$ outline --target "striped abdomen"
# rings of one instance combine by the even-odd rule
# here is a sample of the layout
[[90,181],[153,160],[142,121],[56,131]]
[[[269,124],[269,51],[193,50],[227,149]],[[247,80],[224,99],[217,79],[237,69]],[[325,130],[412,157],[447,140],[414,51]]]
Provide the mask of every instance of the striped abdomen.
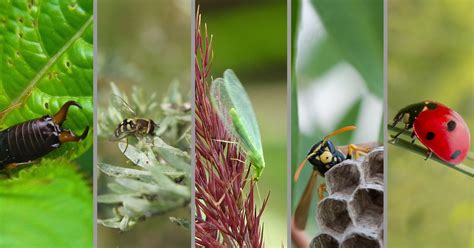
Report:
[[52,117],[48,116],[45,116],[40,118],[28,121],[18,124],[0,132],[0,166],[12,163],[22,163],[31,161],[39,158],[47,154],[59,146],[60,144],[59,140],[60,126],[54,123]]

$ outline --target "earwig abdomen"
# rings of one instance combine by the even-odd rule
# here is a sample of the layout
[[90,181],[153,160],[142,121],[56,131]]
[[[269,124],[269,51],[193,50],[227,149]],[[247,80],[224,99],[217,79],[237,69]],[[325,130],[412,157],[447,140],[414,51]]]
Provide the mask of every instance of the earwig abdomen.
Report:
[[48,116],[24,122],[4,130],[0,134],[0,142],[2,145],[0,149],[1,158],[1,164],[22,163],[37,159],[49,153],[60,145],[59,139],[60,127],[52,122],[52,118]]
[[47,115],[42,117],[24,122],[0,131],[0,169],[9,164],[26,163],[39,159],[60,146],[63,142],[76,142],[86,138],[88,131],[88,126],[81,136],[75,136],[70,130],[64,129],[61,126],[66,117],[69,106],[73,105],[79,107],[81,106],[73,100],[63,105],[61,109],[56,115],[52,116]]

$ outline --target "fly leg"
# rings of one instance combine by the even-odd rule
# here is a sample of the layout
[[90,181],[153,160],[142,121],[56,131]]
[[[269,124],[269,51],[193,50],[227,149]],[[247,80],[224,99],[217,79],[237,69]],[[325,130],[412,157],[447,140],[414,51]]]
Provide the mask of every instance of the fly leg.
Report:
[[128,137],[126,137],[126,142],[125,140],[126,145],[124,151],[121,153],[125,154],[128,148],[129,142],[128,141]]

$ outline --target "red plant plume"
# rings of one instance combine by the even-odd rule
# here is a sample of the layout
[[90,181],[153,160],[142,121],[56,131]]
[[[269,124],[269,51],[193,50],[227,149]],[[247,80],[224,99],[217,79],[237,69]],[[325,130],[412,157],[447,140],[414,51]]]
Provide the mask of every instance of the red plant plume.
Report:
[[220,119],[209,99],[209,90],[211,63],[213,55],[212,48],[212,38],[208,34],[206,25],[202,33],[201,27],[201,16],[198,9],[196,16],[195,37],[195,152],[196,159],[195,176],[195,205],[196,209],[195,224],[195,238],[197,247],[263,247],[263,227],[261,221],[262,214],[268,199],[267,197],[258,211],[254,201],[254,191],[255,183],[250,180],[248,167],[241,161],[246,161],[245,152],[240,149],[237,138],[230,133]]

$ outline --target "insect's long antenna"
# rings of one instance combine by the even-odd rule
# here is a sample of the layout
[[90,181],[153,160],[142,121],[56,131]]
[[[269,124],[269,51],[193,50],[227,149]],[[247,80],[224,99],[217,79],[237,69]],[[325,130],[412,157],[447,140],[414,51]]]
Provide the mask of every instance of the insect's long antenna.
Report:
[[298,179],[305,164],[309,156],[307,157],[302,161],[298,167],[298,168],[294,176],[294,180],[295,182],[299,180]]
[[326,136],[323,140],[322,144],[326,143],[326,141],[332,137],[342,133],[356,129],[356,126],[347,126],[345,127],[344,127],[334,131],[330,134]]

